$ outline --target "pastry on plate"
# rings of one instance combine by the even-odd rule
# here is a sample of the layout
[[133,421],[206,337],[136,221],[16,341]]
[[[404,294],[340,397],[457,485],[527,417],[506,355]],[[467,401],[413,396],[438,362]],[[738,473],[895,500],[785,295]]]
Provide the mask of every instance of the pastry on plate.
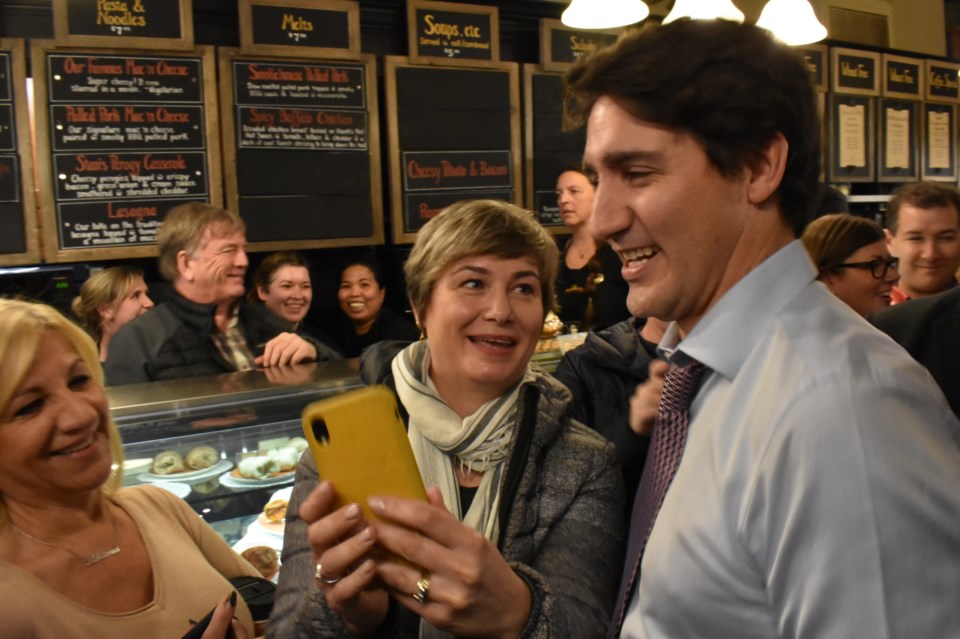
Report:
[[300,457],[300,453],[292,445],[267,451],[267,456],[277,462],[281,471],[290,471],[295,469]]
[[200,470],[211,467],[220,461],[220,454],[216,449],[210,446],[201,446],[191,449],[183,459],[187,467],[192,470]]
[[306,449],[308,447],[308,443],[306,439],[302,437],[291,437],[287,445],[295,448],[298,452],[302,454]]
[[185,472],[184,461],[181,455],[175,451],[168,450],[160,453],[154,458],[152,472],[157,475],[167,475]]
[[267,503],[263,510],[264,515],[267,520],[272,523],[280,523],[284,522],[286,514],[288,502],[284,499],[277,499]]
[[267,456],[246,457],[239,462],[236,470],[241,477],[252,479],[266,479],[272,476],[281,469],[277,461]]
[[279,557],[277,552],[274,548],[260,545],[248,548],[239,554],[258,570],[264,578],[272,580],[278,572],[279,568]]

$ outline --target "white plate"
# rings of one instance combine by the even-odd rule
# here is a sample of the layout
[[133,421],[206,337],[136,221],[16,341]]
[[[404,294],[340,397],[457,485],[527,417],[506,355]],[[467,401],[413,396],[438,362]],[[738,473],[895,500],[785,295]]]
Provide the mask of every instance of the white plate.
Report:
[[214,477],[233,467],[233,463],[228,460],[223,460],[210,467],[200,470],[164,475],[160,475],[149,472],[143,474],[140,478],[155,482],[181,482],[187,480],[194,481]]
[[268,501],[272,501],[280,499],[288,500],[291,498],[293,487],[287,487],[276,491],[271,495]]
[[286,474],[259,480],[260,479],[238,478],[234,477],[229,471],[221,475],[219,480],[222,485],[231,488],[247,488],[261,486],[268,486],[281,485],[294,482],[296,472],[290,472]]
[[190,493],[192,489],[188,484],[175,482],[157,482],[149,484],[172,493],[182,499],[186,498]]

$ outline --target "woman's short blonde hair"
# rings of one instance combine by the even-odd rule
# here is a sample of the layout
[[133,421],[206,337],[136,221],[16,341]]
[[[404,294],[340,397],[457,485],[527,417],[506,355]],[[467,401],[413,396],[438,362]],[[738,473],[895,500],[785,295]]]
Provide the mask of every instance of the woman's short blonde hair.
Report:
[[538,267],[544,313],[554,309],[554,286],[558,265],[558,249],[553,239],[535,219],[532,213],[507,202],[496,200],[472,200],[458,202],[446,208],[426,223],[419,232],[411,253],[404,266],[408,295],[414,311],[422,318],[437,280],[450,265],[465,257],[491,255],[506,259],[531,258]]
[[140,269],[121,266],[106,268],[91,275],[81,287],[79,295],[72,302],[71,309],[77,321],[98,343],[102,338],[102,329],[103,319],[100,312],[101,307],[116,307],[133,287],[138,279],[143,279],[143,273]]
[[[15,392],[30,369],[41,340],[50,331],[60,335],[73,347],[89,369],[96,383],[103,387],[104,378],[97,347],[87,333],[52,307],[43,304],[11,299],[0,299],[0,415],[5,413]],[[123,459],[122,443],[113,418],[108,418],[106,429],[112,461],[115,469],[103,487],[104,494],[113,494],[121,486]],[[0,522],[6,516],[0,499]]]

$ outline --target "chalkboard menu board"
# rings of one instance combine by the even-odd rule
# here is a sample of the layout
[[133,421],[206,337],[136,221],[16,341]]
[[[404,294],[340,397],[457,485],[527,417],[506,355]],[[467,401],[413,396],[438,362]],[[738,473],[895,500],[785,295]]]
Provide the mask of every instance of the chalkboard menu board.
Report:
[[536,212],[539,221],[546,226],[562,227],[555,187],[560,172],[569,167],[581,166],[585,142],[585,128],[564,132],[563,127],[563,95],[564,91],[562,75],[557,73],[544,72],[534,65],[524,65],[525,115],[525,147],[527,190],[527,207]]
[[25,95],[25,69],[24,46],[22,40],[0,40],[0,230],[0,265],[10,265],[39,262],[39,245],[37,241],[32,180],[32,163],[30,150]]
[[235,50],[220,50],[222,124],[226,165],[236,169],[227,173],[227,205],[245,218],[248,239],[253,249],[304,248],[383,243],[383,229],[375,58],[366,55],[360,62],[247,58]]
[[55,38],[58,45],[70,47],[117,47],[143,49],[189,50],[193,48],[192,0],[53,0]]
[[440,64],[497,67],[499,59],[499,15],[497,7],[425,0],[407,0],[407,14],[410,58],[410,62],[430,64],[432,60],[439,60]]
[[544,19],[541,23],[541,61],[543,69],[549,71],[564,70],[583,57],[591,54],[597,50],[614,44],[618,37],[618,30],[594,31],[588,31],[566,27],[560,20]]
[[352,0],[325,0],[321,4],[314,0],[239,0],[240,48],[243,54],[345,59],[359,60],[361,56],[359,8],[358,3]]
[[386,60],[385,81],[387,90],[393,222],[395,242],[412,242],[417,232],[428,219],[450,204],[463,199],[492,198],[521,204],[519,184],[520,156],[518,64],[504,62],[496,69],[477,69],[411,66],[407,58],[388,56]]
[[155,253],[156,233],[167,210],[179,204],[192,201],[220,202],[219,139],[213,114],[206,104],[213,99],[214,72],[212,50],[200,49],[193,55],[155,55],[49,50],[39,46],[34,53],[41,188],[46,193],[44,211],[47,259],[66,260],[82,259],[89,250],[99,258],[143,256]]

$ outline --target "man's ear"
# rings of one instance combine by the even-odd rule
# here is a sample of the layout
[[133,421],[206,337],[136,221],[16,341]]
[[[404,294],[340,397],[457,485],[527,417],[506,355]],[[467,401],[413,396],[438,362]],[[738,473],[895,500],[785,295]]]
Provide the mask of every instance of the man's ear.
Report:
[[770,141],[757,159],[748,169],[750,177],[748,187],[748,200],[755,205],[760,205],[769,200],[776,192],[782,181],[785,170],[789,146],[783,134],[778,132]]
[[194,280],[193,265],[193,261],[185,250],[179,250],[176,256],[176,262],[178,271],[181,277],[185,280],[191,282]]
[[886,244],[889,251],[891,249],[891,245],[894,239],[894,236],[887,227],[883,229]]

